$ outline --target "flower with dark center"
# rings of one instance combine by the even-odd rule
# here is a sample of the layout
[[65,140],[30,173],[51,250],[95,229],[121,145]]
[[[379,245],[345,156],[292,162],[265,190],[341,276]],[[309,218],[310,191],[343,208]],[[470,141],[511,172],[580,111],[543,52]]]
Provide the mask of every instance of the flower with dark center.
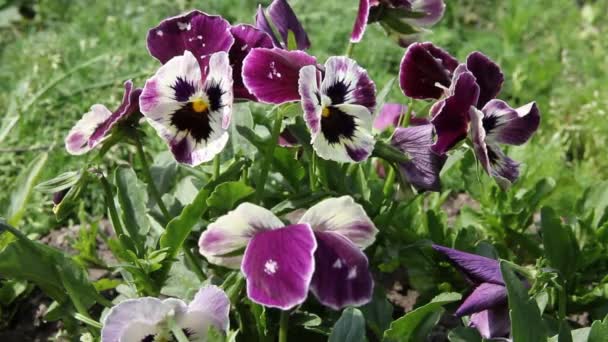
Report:
[[97,146],[106,139],[114,126],[131,115],[139,111],[139,99],[142,89],[133,89],[133,84],[131,80],[127,80],[124,85],[125,89],[122,101],[119,107],[113,112],[103,105],[99,104],[93,105],[90,111],[84,114],[83,116],[70,131],[65,139],[65,146],[68,153],[75,155],[84,154]]
[[375,94],[375,86],[365,70],[358,65],[355,61],[346,57],[331,57],[326,61],[323,74],[313,65],[305,66],[300,70],[299,83],[299,92],[304,113],[304,119],[311,133],[311,142],[318,155],[323,158],[340,162],[360,162],[366,160],[371,154],[375,142],[371,133],[372,127],[372,114],[376,103]]
[[105,317],[102,323],[101,342],[133,342],[174,341],[168,321],[172,320],[177,327],[182,331],[189,341],[205,341],[211,325],[225,334],[229,329],[229,319],[230,301],[224,292],[216,286],[206,286],[199,290],[192,301],[188,304],[179,299],[173,298],[162,300],[152,297],[148,297],[126,300],[113,307]]
[[227,52],[217,52],[205,59],[205,66],[201,67],[198,61],[190,51],[185,51],[183,55],[174,57],[162,66],[153,77],[147,80],[140,99],[141,112],[162,138],[166,140],[175,158],[179,162],[191,165],[196,165],[213,159],[224,147],[228,140],[228,128],[231,116],[233,98],[232,73]]

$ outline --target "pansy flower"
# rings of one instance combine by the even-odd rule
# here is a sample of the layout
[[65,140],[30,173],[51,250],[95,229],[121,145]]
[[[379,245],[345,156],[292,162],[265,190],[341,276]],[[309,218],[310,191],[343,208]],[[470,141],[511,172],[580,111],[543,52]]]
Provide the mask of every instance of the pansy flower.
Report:
[[191,302],[187,304],[181,300],[173,298],[162,300],[151,297],[125,300],[112,308],[104,319],[101,334],[101,342],[131,342],[154,341],[173,341],[170,319],[177,326],[190,341],[205,341],[210,327],[214,327],[220,331],[226,333],[229,327],[229,317],[230,303],[228,298],[222,290],[215,286],[208,286],[200,289]]
[[438,245],[433,245],[434,249],[444,255],[466,278],[474,287],[473,291],[467,296],[454,314],[459,317],[470,315],[470,325],[476,328],[484,338],[508,337],[510,330],[510,323],[507,299],[507,290],[500,269],[499,261],[477,255],[463,252]]
[[315,65],[305,66],[300,70],[299,81],[299,92],[304,113],[304,119],[311,133],[311,143],[317,154],[322,158],[342,162],[360,162],[365,160],[371,155],[375,142],[371,133],[372,127],[372,115],[376,103],[375,94],[375,86],[365,70],[358,65],[355,61],[346,57],[331,57],[325,63],[324,72],[320,72]]
[[299,220],[300,224],[308,224],[312,227],[317,243],[317,249],[315,253],[315,269],[311,284],[311,291],[321,303],[335,310],[339,310],[347,306],[357,306],[365,304],[371,300],[373,289],[373,281],[366,255],[361,251],[374,242],[378,231],[362,207],[349,196],[344,196],[339,198],[331,198],[320,202],[307,210]]
[[85,153],[96,147],[106,138],[113,127],[123,119],[139,110],[139,105],[138,100],[142,90],[140,89],[133,89],[133,84],[131,80],[127,80],[124,85],[125,89],[122,101],[119,107],[113,113],[105,106],[100,104],[96,104],[91,107],[90,111],[84,114],[83,116],[69,132],[65,139],[65,146],[68,153],[75,155],[80,155]]
[[270,35],[252,25],[242,24],[231,27],[231,33],[234,38],[234,43],[229,52],[230,62],[233,68],[234,90],[234,97],[240,99],[247,99],[257,101],[257,99],[245,86],[243,82],[242,73],[244,60],[254,48],[273,48],[273,41]]
[[360,0],[357,15],[351,35],[351,42],[359,42],[362,38],[368,24],[379,22],[392,34],[396,34],[400,42],[407,37],[420,31],[417,27],[429,27],[437,23],[442,18],[445,8],[444,0]]
[[308,36],[291,7],[286,0],[274,0],[265,11],[260,4],[255,19],[256,27],[266,33],[271,37],[275,47],[286,49],[288,48],[290,31],[295,39],[298,50],[307,50],[310,46],[310,42]]
[[218,52],[210,55],[203,68],[193,54],[188,50],[180,56],[174,57],[160,67],[154,76],[147,80],[140,98],[140,108],[142,113],[156,130],[161,137],[165,139],[177,161],[190,165],[196,165],[210,160],[222,150],[228,141],[228,128],[232,112],[233,90],[232,70],[227,52]]
[[199,239],[199,251],[211,263],[233,268],[240,268],[247,280],[247,295],[252,301],[266,306],[288,310],[305,301],[315,267],[314,255],[317,245],[313,232],[309,224],[303,223],[286,225],[270,211],[250,203],[243,203],[234,210],[219,218],[207,227]]

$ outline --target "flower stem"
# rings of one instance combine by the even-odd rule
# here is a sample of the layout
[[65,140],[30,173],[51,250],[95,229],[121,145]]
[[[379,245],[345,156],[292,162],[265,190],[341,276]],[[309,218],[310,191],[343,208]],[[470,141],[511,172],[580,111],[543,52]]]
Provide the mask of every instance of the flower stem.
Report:
[[115,234],[120,240],[120,235],[126,235],[123,229],[114,201],[114,197],[111,186],[105,176],[100,172],[100,180],[103,188],[106,201],[106,205],[108,208]]
[[138,132],[134,136],[138,156],[142,165],[143,174],[150,188],[153,197],[164,217],[167,222],[171,219],[171,217],[163,201],[160,193],[154,182],[151,174],[149,165],[146,158],[142,143]]
[[279,336],[279,342],[287,342],[288,323],[289,321],[289,312],[287,311],[281,311],[280,319]]
[[262,201],[264,193],[265,185],[269,172],[271,162],[272,163],[274,151],[276,147],[282,123],[282,114],[280,110],[281,109],[277,109],[275,114],[276,116],[272,129],[269,144],[265,151],[265,154],[263,163],[259,178],[258,179],[256,189],[256,197],[258,203]]
[[220,156],[219,154],[214,158],[213,165],[214,169],[213,178],[214,180],[218,178],[220,173]]
[[354,49],[355,43],[349,41],[345,54],[346,57],[351,57],[353,53]]
[[196,260],[191,250],[185,244],[181,247],[184,253],[184,257],[186,261],[192,264],[192,269],[195,274],[200,281],[202,282],[206,280],[206,278],[199,264]]

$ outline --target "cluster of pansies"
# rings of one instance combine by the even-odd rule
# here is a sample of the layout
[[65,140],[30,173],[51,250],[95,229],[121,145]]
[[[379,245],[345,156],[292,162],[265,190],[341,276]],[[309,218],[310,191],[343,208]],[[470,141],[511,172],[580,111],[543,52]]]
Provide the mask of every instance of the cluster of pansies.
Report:
[[[224,149],[229,139],[233,102],[248,101],[277,105],[299,101],[311,141],[298,141],[286,131],[278,145],[309,144],[320,158],[341,163],[362,163],[372,157],[383,131],[396,127],[386,145],[403,158],[388,161],[396,166],[402,178],[420,191],[440,191],[439,174],[450,152],[468,137],[481,166],[505,189],[519,176],[518,164],[506,156],[498,144],[524,144],[539,127],[540,113],[534,102],[515,109],[497,98],[503,82],[503,74],[497,64],[481,53],[473,51],[463,64],[433,43],[412,43],[406,50],[400,66],[399,83],[404,95],[413,99],[434,101],[427,117],[407,117],[408,127],[401,127],[402,117],[410,114],[406,105],[396,103],[384,104],[376,118],[376,86],[367,71],[348,56],[331,56],[322,64],[307,51],[312,43],[286,0],[275,0],[267,9],[260,7],[255,17],[255,25],[242,24],[232,25],[222,17],[194,11],[165,20],[147,32],[148,53],[162,64],[141,90],[127,80],[122,104],[113,113],[102,105],[94,105],[71,130],[65,141],[67,151],[73,155],[88,152],[110,137],[113,127],[122,123],[135,124],[143,117],[166,142],[176,161],[193,167],[212,160]],[[374,285],[364,249],[372,244],[378,231],[364,210],[350,195],[324,200],[314,205],[296,220],[287,224],[268,210],[254,203],[244,203],[208,225],[199,240],[199,252],[209,263],[241,270],[247,282],[247,295],[253,302],[287,311],[303,303],[311,292],[321,304],[336,310],[370,302]],[[213,286],[201,289],[189,306],[177,299],[144,298],[124,301],[113,308],[103,322],[102,341],[156,341],[166,339],[178,329],[190,340],[204,340],[209,326],[225,332],[228,328],[229,300],[222,291]],[[471,322],[486,338],[507,335],[506,290],[496,261],[435,246],[463,271],[477,287],[457,311],[458,316],[471,315]],[[404,45],[423,27],[436,23],[442,17],[445,5],[442,0],[361,0],[351,42],[359,42],[368,23],[378,22]]]

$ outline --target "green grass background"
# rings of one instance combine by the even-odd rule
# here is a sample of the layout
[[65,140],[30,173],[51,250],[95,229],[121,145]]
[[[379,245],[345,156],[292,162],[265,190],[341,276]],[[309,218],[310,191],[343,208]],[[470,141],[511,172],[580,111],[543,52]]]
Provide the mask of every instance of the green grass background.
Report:
[[[508,150],[512,157],[524,163],[522,178],[512,191],[530,186],[543,177],[552,177],[557,180],[558,188],[549,201],[565,213],[588,186],[599,186],[608,174],[607,142],[608,138],[608,24],[605,19],[608,8],[608,1],[540,0],[448,0],[445,18],[423,38],[442,46],[461,59],[474,50],[482,51],[501,64],[506,78],[501,98],[517,106],[536,100],[542,112],[541,129],[529,145]],[[18,115],[20,120],[0,146],[0,212],[4,212],[14,187],[15,179],[39,151],[15,152],[15,150],[51,147],[50,159],[41,178],[48,179],[59,173],[82,165],[84,158],[69,156],[63,148],[63,138],[71,127],[93,103],[102,103],[114,108],[121,99],[123,81],[132,77],[139,87],[158,65],[147,53],[145,45],[146,31],[164,18],[193,8],[222,15],[233,23],[252,23],[257,1],[249,0],[168,1],[71,0],[49,0],[35,6],[38,12],[35,20],[23,21],[6,26],[0,15],[0,113],[3,117]],[[308,31],[313,45],[310,52],[322,60],[331,55],[342,54],[346,47],[358,0],[289,0]],[[396,75],[404,50],[387,38],[378,25],[369,28],[362,43],[355,47],[354,58],[367,69],[379,88]],[[42,232],[58,225],[52,216],[50,197],[35,192],[27,208],[24,225],[28,230]],[[52,82],[82,64],[93,60],[92,65],[71,74],[57,83]],[[396,85],[388,99],[397,102],[407,101]],[[50,85],[49,90],[36,97],[42,89]]]

